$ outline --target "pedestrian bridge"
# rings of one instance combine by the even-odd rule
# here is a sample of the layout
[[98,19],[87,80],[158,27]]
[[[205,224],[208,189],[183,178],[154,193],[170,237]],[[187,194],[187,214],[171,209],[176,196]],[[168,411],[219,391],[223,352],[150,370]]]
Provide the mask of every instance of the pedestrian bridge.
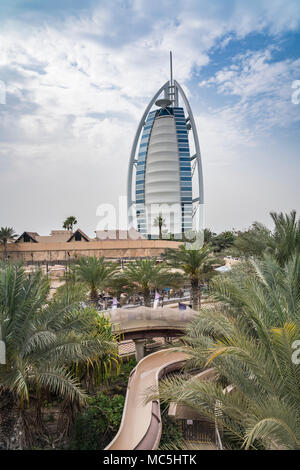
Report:
[[175,337],[183,334],[186,326],[198,313],[191,309],[182,310],[165,307],[152,308],[143,306],[135,308],[122,308],[112,310],[104,314],[112,321],[114,333],[119,334],[122,340],[130,339],[134,340],[157,337]]

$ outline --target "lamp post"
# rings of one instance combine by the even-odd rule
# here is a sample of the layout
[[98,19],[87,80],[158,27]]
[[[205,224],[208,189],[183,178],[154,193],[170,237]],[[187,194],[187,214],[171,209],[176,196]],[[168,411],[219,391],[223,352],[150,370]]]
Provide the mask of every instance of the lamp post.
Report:
[[0,327],[0,364],[6,364],[6,347],[4,342],[2,339],[1,325]]

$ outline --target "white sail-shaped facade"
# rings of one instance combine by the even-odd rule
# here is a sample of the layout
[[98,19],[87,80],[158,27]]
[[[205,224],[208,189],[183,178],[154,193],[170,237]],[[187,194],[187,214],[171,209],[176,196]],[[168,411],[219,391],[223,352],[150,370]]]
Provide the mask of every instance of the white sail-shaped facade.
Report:
[[157,118],[154,122],[148,147],[147,158],[147,162],[145,174],[145,202],[146,206],[153,204],[166,204],[180,203],[180,175],[179,158],[176,128],[174,116],[169,115]]
[[[193,228],[193,217],[198,207],[203,204],[203,188],[202,171],[200,150],[196,128],[191,109],[183,90],[177,82],[169,81],[156,94],[151,101],[145,111],[138,128],[133,145],[129,167],[128,184],[129,226],[134,225],[141,234],[149,238],[158,238],[158,229],[153,227],[156,216],[161,215],[166,223],[165,230],[177,237],[192,230],[199,230],[198,226]],[[191,129],[194,142],[195,154],[190,154],[189,132]],[[193,173],[197,168],[197,189],[193,183]],[[180,94],[185,104],[185,108],[177,105]],[[136,224],[133,223],[134,218],[132,209],[134,205]],[[165,99],[156,101],[163,92]],[[133,189],[135,189],[135,201],[132,197]],[[156,109],[151,110],[154,104],[158,105]]]

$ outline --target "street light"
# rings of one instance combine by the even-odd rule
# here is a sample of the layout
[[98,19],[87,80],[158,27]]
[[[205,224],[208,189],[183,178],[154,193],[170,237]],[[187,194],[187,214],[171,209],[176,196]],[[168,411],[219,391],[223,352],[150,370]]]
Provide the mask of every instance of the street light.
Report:
[[1,364],[6,364],[6,347],[4,342],[1,338],[2,338],[1,327],[0,325],[0,365]]

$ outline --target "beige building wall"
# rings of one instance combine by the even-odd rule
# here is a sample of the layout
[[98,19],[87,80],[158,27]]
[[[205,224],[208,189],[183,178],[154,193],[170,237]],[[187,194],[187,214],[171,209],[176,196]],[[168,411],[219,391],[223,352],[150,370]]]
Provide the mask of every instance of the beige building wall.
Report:
[[[183,243],[166,240],[149,240],[141,239],[139,240],[93,240],[88,242],[84,241],[43,243],[23,242],[13,243],[9,243],[7,247],[7,253],[10,260],[16,260],[28,262],[32,261],[37,262],[42,262],[69,261],[84,256],[95,256],[99,259],[101,256],[112,259],[125,258],[133,258],[157,256],[163,253],[166,248],[177,248]],[[3,247],[1,245],[0,250],[2,256]]]

